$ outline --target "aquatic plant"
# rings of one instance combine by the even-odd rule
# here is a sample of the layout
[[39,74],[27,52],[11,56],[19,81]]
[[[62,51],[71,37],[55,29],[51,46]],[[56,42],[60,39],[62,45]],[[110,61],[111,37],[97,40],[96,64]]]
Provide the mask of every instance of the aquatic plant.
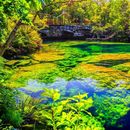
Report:
[[[109,88],[117,86],[116,81],[119,80],[124,80],[126,84],[123,84],[120,86],[129,88],[129,77],[130,75],[120,71],[121,69],[118,70],[119,67],[114,66],[125,62],[129,60],[130,60],[130,54],[114,54],[108,53],[104,54],[92,55],[89,54],[86,48],[83,50],[75,46],[76,45],[80,45],[84,44],[88,46],[100,46],[100,44],[113,44],[111,43],[96,43],[92,43],[77,41],[67,41],[65,42],[54,42],[47,44],[43,44],[44,48],[39,52],[31,56],[32,59],[28,60],[23,60],[22,58],[21,62],[17,63],[18,62],[12,61],[16,66],[18,65],[17,69],[15,69],[15,73],[11,78],[10,82],[6,85],[13,87],[20,87],[25,86],[25,85],[29,79],[37,79],[42,82],[52,82],[58,77],[64,77],[65,79],[69,79],[87,77],[91,77],[99,81],[100,86],[105,87],[109,87]],[[126,67],[121,67],[125,70],[123,71],[128,70],[128,65],[127,65],[127,69],[125,69]],[[12,67],[12,63],[10,63],[11,65]],[[21,65],[23,66],[18,66]]]
[[124,54],[119,54],[105,53],[107,54],[104,53],[99,55],[98,55],[92,58],[93,59],[90,58],[88,62],[89,63],[94,63],[103,61],[107,60],[105,61],[109,60],[113,61],[113,62],[117,60],[122,60],[120,61],[125,60],[130,60],[130,54],[129,53],[127,54],[128,53]]
[[96,45],[92,45],[87,48],[91,51],[88,52],[93,53],[101,53],[103,49],[103,47],[101,46]]
[[41,62],[47,62],[60,60],[64,59],[64,55],[60,55],[60,51],[50,50],[49,51],[39,52],[32,55],[34,60]]
[[99,86],[101,87],[105,87],[110,88],[117,87],[117,83],[116,85],[117,80],[123,80],[126,82],[120,86],[124,87],[128,87],[127,86],[129,83],[129,79],[130,75],[127,74],[123,72],[116,70],[114,70],[114,69],[101,66],[97,66],[92,64],[87,64],[83,63],[81,64],[80,64],[76,67],[72,69],[73,74],[74,72],[75,77],[90,77],[99,81]]
[[93,102],[92,98],[88,98],[87,95],[88,94],[77,95],[70,98],[65,99],[60,101],[60,94],[58,90],[50,89],[44,89],[44,91],[42,95],[44,100],[46,99],[50,99],[50,103],[48,104],[42,104],[40,108],[34,113],[34,118],[38,121],[39,121],[45,125],[50,126],[54,129],[53,130],[61,129],[66,130],[84,129],[88,129],[95,130],[95,129],[100,130],[104,130],[103,126],[96,120],[88,110],[91,106],[92,106]]
[[125,62],[127,63],[120,64],[112,67],[115,69],[125,72],[129,73],[130,69],[130,62]]
[[57,62],[59,69],[63,71],[69,69],[73,68],[74,67],[78,64],[78,59],[76,58],[67,58],[69,59],[65,59],[61,61],[59,61]]
[[130,109],[128,106],[128,105],[130,102],[130,98],[129,96],[123,97],[122,96],[126,94],[124,93],[123,95],[123,89],[122,92],[121,90],[119,94],[119,92],[112,96],[111,94],[111,96],[107,95],[103,96],[100,97],[95,95],[94,100],[95,115],[99,121],[103,124],[108,127],[113,126],[117,126],[122,127],[123,125],[120,121],[121,118],[127,114],[127,113]]
[[[7,85],[11,87],[21,87],[25,86],[28,80],[31,79],[37,79],[44,82],[50,82],[54,80],[57,76],[58,69],[57,71],[56,66],[57,65],[50,63],[45,63],[43,64],[38,64],[22,67],[20,69],[16,69],[15,72],[9,81],[9,83]],[[53,75],[55,76],[52,76]]]
[[5,85],[10,78],[12,74],[12,71],[10,69],[6,69],[4,65],[6,60],[4,58],[0,57],[0,86],[5,86]]

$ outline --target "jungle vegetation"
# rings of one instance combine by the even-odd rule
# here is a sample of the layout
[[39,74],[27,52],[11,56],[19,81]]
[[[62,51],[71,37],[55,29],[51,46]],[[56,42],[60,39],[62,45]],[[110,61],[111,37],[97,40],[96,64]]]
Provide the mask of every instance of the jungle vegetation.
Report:
[[[0,0],[0,129],[5,130],[12,130],[17,129],[30,130],[103,130],[116,127],[123,128],[122,120],[129,112],[130,97],[127,92],[130,88],[130,21],[130,0]],[[110,97],[111,93],[107,95],[99,97],[98,95],[89,96],[89,93],[80,93],[73,96],[74,91],[73,89],[71,97],[64,97],[60,90],[51,88],[43,88],[39,98],[34,98],[25,94],[20,92],[18,88],[25,87],[30,79],[36,80],[41,83],[46,83],[46,85],[55,81],[57,77],[62,77],[68,81],[74,79],[79,79],[89,77],[99,82],[98,87],[110,89],[117,88],[121,88],[121,93],[117,93]],[[39,30],[48,26],[50,24],[77,25],[87,25],[92,26],[92,32],[99,36],[102,34],[108,34],[108,42],[101,42],[97,39],[91,42],[85,41],[74,41],[54,42],[44,43],[44,38],[40,38]],[[113,42],[109,42],[109,38],[113,38]]]

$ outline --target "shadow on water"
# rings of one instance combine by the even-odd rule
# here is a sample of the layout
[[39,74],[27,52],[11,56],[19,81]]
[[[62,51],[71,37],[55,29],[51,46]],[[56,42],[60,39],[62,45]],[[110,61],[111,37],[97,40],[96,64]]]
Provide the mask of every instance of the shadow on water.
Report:
[[107,53],[129,53],[130,51],[130,45],[128,44],[117,44],[119,43],[113,44],[87,44],[85,43],[83,44],[70,46],[72,47],[79,48],[79,49],[88,51],[90,53],[98,52]]
[[[95,110],[99,110],[99,113],[96,113],[96,111],[90,111],[95,115],[100,113],[104,114],[103,120],[105,117],[105,120],[109,120],[110,123],[107,124],[111,124],[112,120],[117,121],[117,123],[113,126],[106,125],[106,130],[129,130],[130,126],[130,115],[129,108],[128,111],[123,116],[119,115],[126,110],[130,107],[130,91],[122,88],[120,88],[120,86],[123,82],[122,81],[118,81],[117,83],[117,87],[113,89],[103,88],[97,87],[98,82],[96,80],[89,78],[75,79],[68,81],[64,79],[60,78],[59,78],[53,83],[47,83],[49,84],[44,83],[40,83],[36,80],[29,80],[27,85],[25,86],[27,87],[19,88],[19,91],[21,91],[21,92],[32,97],[33,98],[40,98],[41,94],[42,93],[44,88],[51,88],[60,90],[61,95],[63,98],[70,97],[74,95],[85,93],[88,93],[88,97],[92,97],[94,102],[94,106],[93,106]],[[116,120],[113,116],[117,117]],[[110,106],[106,106],[109,104],[110,104]],[[118,127],[121,126],[122,124],[122,127]],[[123,109],[124,107],[124,111]]]
[[119,128],[118,126],[118,128],[114,126],[112,127],[106,127],[106,130],[130,130],[130,111],[128,111],[128,113],[124,116],[119,119],[118,123],[123,124],[123,127]]

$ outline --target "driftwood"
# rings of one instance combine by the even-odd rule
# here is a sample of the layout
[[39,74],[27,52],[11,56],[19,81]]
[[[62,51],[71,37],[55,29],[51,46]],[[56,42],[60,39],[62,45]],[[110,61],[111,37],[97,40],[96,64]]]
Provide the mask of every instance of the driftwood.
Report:
[[0,49],[0,56],[4,56],[3,55],[5,52],[9,47],[9,46],[14,39],[17,31],[19,27],[21,24],[21,19],[19,19],[19,20],[16,24],[14,28],[9,35],[5,43]]

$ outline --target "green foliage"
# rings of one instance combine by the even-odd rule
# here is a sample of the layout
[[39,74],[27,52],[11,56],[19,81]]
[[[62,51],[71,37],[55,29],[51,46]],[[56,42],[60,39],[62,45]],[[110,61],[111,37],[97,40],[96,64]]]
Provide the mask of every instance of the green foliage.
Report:
[[7,69],[2,69],[0,72],[0,85],[5,86],[6,83],[8,79],[9,80],[12,74],[12,71]]
[[1,57],[0,58],[0,70],[2,70],[4,66],[5,59]]
[[6,58],[8,55],[8,57],[20,55],[24,55],[29,53],[33,53],[35,51],[40,49],[42,45],[41,46],[42,40],[39,35],[36,29],[35,29],[31,27],[26,25],[27,26],[21,26],[18,31],[14,40],[12,43],[12,45],[7,49],[6,54]]
[[6,60],[4,58],[0,57],[0,86],[1,86],[5,85],[6,81],[11,77],[12,73],[10,70],[4,68],[4,65]]
[[65,59],[57,62],[59,68],[63,71],[65,71],[72,68],[73,67],[74,67],[80,62],[79,59],[80,58],[82,58],[87,56],[90,54],[86,51],[83,51],[79,49],[71,48],[65,48],[66,53],[65,54]]
[[60,75],[60,71],[57,69],[55,69],[49,72],[40,72],[37,74],[37,78],[40,82],[51,83],[49,82],[54,82],[56,78]]
[[[46,13],[46,14],[48,17],[48,19],[52,19],[53,18],[56,22],[57,18],[59,21],[60,22],[56,24],[79,24],[92,25],[93,31],[97,36],[104,33],[105,35],[106,33],[107,32],[110,36],[110,34],[115,33],[119,34],[119,32],[124,32],[121,34],[121,38],[118,37],[118,40],[122,39],[122,41],[125,34],[125,37],[128,37],[130,25],[130,21],[128,19],[130,16],[130,1],[128,0],[97,0],[99,1],[90,0],[77,2],[75,1],[67,1],[67,0],[63,2],[63,0],[56,0],[52,2],[52,6],[46,7],[46,10],[41,11],[42,14]],[[129,39],[127,38],[126,38],[127,40]]]
[[15,91],[16,90],[12,90],[4,87],[0,87],[0,118],[2,119],[2,123],[6,125],[6,124],[10,123],[8,124],[11,125],[15,127],[16,127],[20,126],[23,121],[21,114],[18,109],[17,106],[16,102],[16,98],[15,98],[17,94]]
[[69,58],[61,61],[58,61],[57,63],[60,69],[64,70],[65,69],[68,67],[75,67],[77,65],[78,61],[77,62],[78,58]]
[[0,1],[0,13],[1,19],[0,26],[2,31],[0,33],[0,39],[2,43],[4,43],[6,38],[8,34],[8,29],[7,27],[9,18],[10,19],[15,20],[22,19],[20,20],[24,23],[30,24],[31,22],[29,17],[29,13],[32,13],[29,11],[34,11],[38,10],[42,8],[42,4],[41,6],[42,1],[33,0],[29,1],[25,0],[3,0],[5,1]]
[[107,126],[121,125],[122,124],[118,124],[119,119],[127,114],[127,113],[130,109],[128,106],[130,100],[129,96],[128,96],[124,98],[120,97],[122,95],[115,95],[115,97],[104,96],[102,97],[95,96],[94,102],[94,106],[96,110],[96,113],[95,113],[97,117],[98,120]]
[[4,123],[3,125],[1,118],[0,120],[0,129],[3,130],[13,130],[15,128],[12,126],[4,126]]
[[88,110],[91,106],[92,106],[93,102],[92,98],[88,98],[87,95],[88,94],[77,95],[70,98],[64,99],[65,100],[60,100],[60,94],[58,90],[50,89],[45,89],[42,95],[44,100],[47,99],[51,99],[51,102],[48,104],[43,104],[34,114],[34,118],[42,123],[46,124],[49,128],[50,125],[53,129],[54,130],[61,129],[66,130],[85,129],[89,130],[89,129],[93,130],[97,129],[98,130],[104,130],[104,129],[100,123],[96,120]]

